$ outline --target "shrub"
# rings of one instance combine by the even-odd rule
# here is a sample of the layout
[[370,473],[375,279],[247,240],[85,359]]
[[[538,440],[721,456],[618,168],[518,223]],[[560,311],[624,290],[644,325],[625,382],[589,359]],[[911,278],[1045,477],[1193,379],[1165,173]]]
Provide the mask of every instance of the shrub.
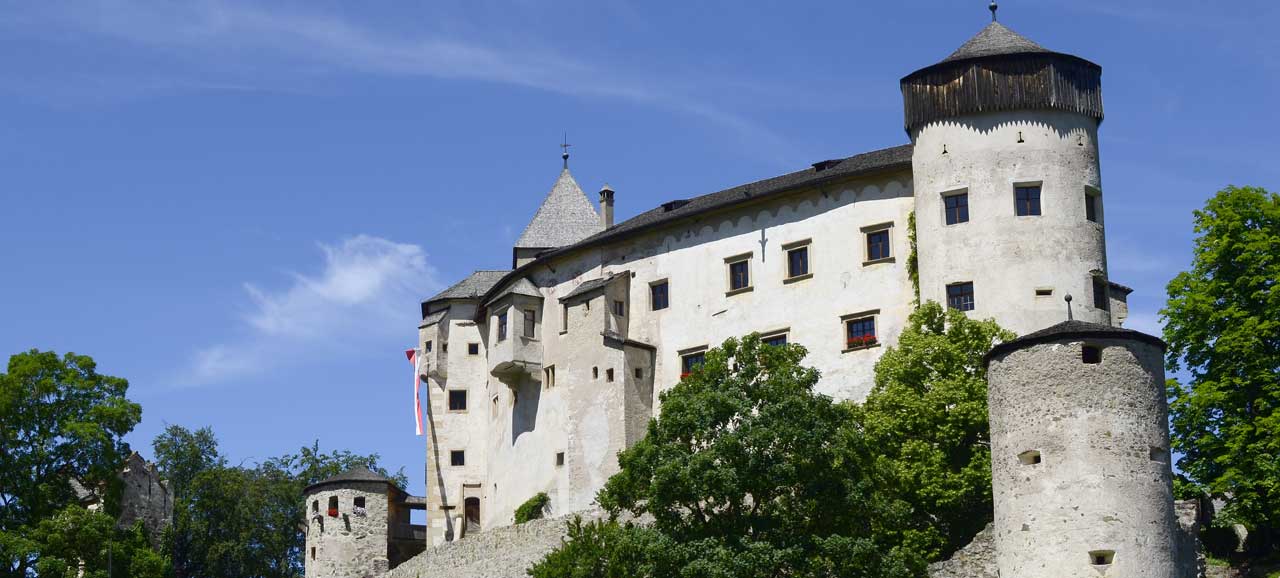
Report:
[[546,507],[549,503],[549,496],[544,492],[539,492],[518,507],[515,511],[514,515],[516,524],[522,524],[531,520],[539,519],[543,517]]

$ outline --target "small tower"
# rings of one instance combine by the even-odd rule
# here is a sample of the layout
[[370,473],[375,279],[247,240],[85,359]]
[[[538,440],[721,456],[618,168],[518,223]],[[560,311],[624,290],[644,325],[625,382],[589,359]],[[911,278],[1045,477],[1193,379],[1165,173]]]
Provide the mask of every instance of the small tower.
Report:
[[901,79],[906,130],[914,145],[912,160],[921,298],[950,304],[980,317],[992,317],[1020,335],[1046,327],[1060,319],[1060,297],[1067,292],[1082,296],[1077,319],[1110,324],[1097,134],[1103,115],[1099,66],[1082,58],[1049,50],[996,22],[992,22],[947,58]]
[[547,250],[572,244],[601,231],[605,228],[602,218],[581,189],[568,168],[568,149],[562,155],[564,165],[556,182],[546,196],[538,210],[513,247],[512,268],[519,267],[535,259],[538,254]]
[[1080,321],[1068,321],[999,345],[987,355],[996,557],[1001,578],[1056,578],[1066,576],[1173,578],[1179,575],[1178,550],[1173,505],[1163,361],[1164,343],[1156,337],[1130,330]]
[[404,560],[425,549],[425,526],[410,526],[409,509],[422,506],[410,503],[422,500],[413,500],[390,480],[362,466],[357,467],[307,487],[304,491],[306,503],[307,523],[305,553],[305,578],[361,578],[381,576]]

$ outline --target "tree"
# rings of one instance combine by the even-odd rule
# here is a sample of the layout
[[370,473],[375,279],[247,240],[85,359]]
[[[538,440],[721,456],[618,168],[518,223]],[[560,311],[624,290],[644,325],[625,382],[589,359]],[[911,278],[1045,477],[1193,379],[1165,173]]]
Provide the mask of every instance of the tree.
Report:
[[90,511],[78,505],[71,505],[49,518],[40,521],[30,534],[31,543],[38,560],[34,568],[39,576],[65,578],[162,578],[168,575],[168,562],[163,556],[153,551],[141,522],[130,528],[118,529],[114,518],[100,511]]
[[[599,503],[615,515],[624,511],[654,518],[650,528],[623,526],[594,530],[635,546],[614,551],[631,559],[641,550],[646,563],[637,569],[653,576],[820,576],[845,567],[846,558],[859,560],[858,576],[907,576],[923,572],[923,562],[885,538],[901,510],[875,496],[866,474],[867,449],[851,450],[857,430],[846,431],[853,409],[812,391],[819,378],[818,371],[799,365],[806,352],[798,345],[768,346],[753,335],[731,340],[707,352],[704,364],[662,396],[662,416],[650,421],[646,437],[618,455],[621,470],[608,481],[598,496]],[[601,550],[570,542],[545,562],[560,568],[611,566],[609,561],[572,560],[573,551],[596,555]]]
[[[19,545],[31,543],[30,532],[77,501],[70,482],[74,479],[85,487],[118,487],[117,473],[130,451],[123,438],[141,419],[141,406],[126,399],[127,380],[97,373],[95,363],[90,357],[68,353],[61,357],[52,352],[33,350],[10,357],[6,373],[0,374],[0,541],[1,575],[24,576],[38,564],[39,550]],[[108,512],[114,512],[113,492],[108,492]]]
[[1168,345],[1166,363],[1170,372],[1185,368],[1190,378],[1185,388],[1171,379],[1168,390],[1174,451],[1182,455],[1177,464],[1181,471],[1214,494],[1231,496],[1223,517],[1250,527],[1254,534],[1280,530],[1280,287],[1280,196],[1259,188],[1230,186],[1216,193],[1194,216],[1196,238],[1191,269],[1180,273],[1168,285],[1168,301],[1161,314],[1165,322],[1164,338]]
[[966,544],[992,519],[992,501],[986,371],[983,356],[997,343],[1016,337],[990,320],[972,320],[958,310],[945,309],[936,302],[926,302],[913,312],[896,345],[887,349],[875,368],[875,386],[856,416],[865,439],[857,441],[875,447],[873,470],[879,474],[879,492],[908,504],[911,512],[903,537],[906,544],[931,560],[942,559]]

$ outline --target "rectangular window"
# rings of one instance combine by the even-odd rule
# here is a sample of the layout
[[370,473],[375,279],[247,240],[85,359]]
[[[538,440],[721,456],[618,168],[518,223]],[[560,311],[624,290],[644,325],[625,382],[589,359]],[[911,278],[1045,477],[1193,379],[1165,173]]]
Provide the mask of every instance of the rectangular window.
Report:
[[448,407],[450,411],[465,411],[467,408],[467,390],[449,390],[448,395]]
[[428,353],[432,352],[433,348],[433,342],[431,341],[426,341],[424,344],[424,352]]
[[549,388],[555,387],[555,381],[556,375],[554,366],[548,366],[543,369],[544,375],[544,387]]
[[875,321],[875,316],[869,316],[845,320],[846,330],[846,348],[849,349],[868,347],[876,344],[877,340]]
[[563,466],[565,463],[565,452],[557,452],[555,458],[555,462],[556,466]]
[[1086,192],[1085,197],[1085,211],[1087,220],[1096,223],[1098,222],[1097,209],[1100,201],[1099,196]]
[[682,379],[690,375],[696,367],[702,365],[705,361],[705,351],[698,351],[700,352],[691,353],[683,355],[681,359],[681,377]]
[[787,250],[787,274],[788,278],[795,278],[809,274],[809,247],[806,245]]
[[523,310],[523,336],[531,339],[535,337],[536,319],[536,312],[533,310]]
[[635,368],[634,371],[634,377],[637,379],[643,379],[643,369],[641,368]]
[[465,466],[465,452],[462,450],[452,450],[450,453],[450,461],[451,465],[456,467],[461,466]]
[[975,305],[973,282],[964,282],[949,285],[946,287],[947,301],[947,307],[963,311],[969,311],[974,309]]
[[1107,288],[1107,282],[1101,277],[1095,275],[1092,280],[1093,304],[1095,308],[1103,310],[1109,310],[1109,298]]
[[613,300],[613,311],[614,315],[620,317],[625,316],[625,303],[620,300]]
[[876,261],[889,258],[893,255],[891,253],[890,236],[889,231],[886,229],[866,233],[867,257],[867,261]]
[[614,369],[609,367],[606,371],[606,381],[609,382],[613,382],[614,380]]
[[788,343],[788,333],[779,333],[767,336],[761,338],[762,343],[772,346],[782,346]]
[[736,261],[728,263],[729,283],[730,291],[742,290],[750,287],[749,264],[749,259]]
[[468,354],[473,356],[479,354],[479,343],[468,343]]
[[1041,215],[1041,185],[1030,185],[1028,186],[1019,186],[1015,187],[1015,211],[1017,216],[1037,216]]
[[651,296],[651,307],[654,311],[666,309],[669,305],[668,281],[663,281],[655,283],[650,286]]
[[943,197],[944,203],[945,224],[952,225],[970,221],[969,220],[968,197],[967,193],[950,194]]
[[497,341],[502,341],[506,339],[507,335],[507,311],[504,310],[503,312],[498,314],[497,319]]
[[592,367],[592,379],[598,379],[599,377],[599,368],[597,367]]
[[562,321],[561,332],[563,333],[568,331],[569,325],[569,306],[566,304],[562,304],[561,315],[561,323]]

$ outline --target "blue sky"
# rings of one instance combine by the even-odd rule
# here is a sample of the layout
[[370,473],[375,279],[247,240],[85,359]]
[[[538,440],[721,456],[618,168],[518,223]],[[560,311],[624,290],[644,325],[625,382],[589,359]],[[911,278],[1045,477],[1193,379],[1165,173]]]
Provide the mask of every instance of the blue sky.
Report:
[[[1,2],[0,19],[0,353],[36,348],[91,354],[105,373],[127,377],[145,418],[128,440],[149,456],[151,440],[167,423],[213,427],[232,461],[256,461],[319,440],[323,447],[381,453],[390,467],[405,466],[415,493],[423,492],[423,439],[413,436],[410,371],[401,351],[415,344],[418,302],[476,268],[506,268],[513,242],[558,174],[561,135],[568,131],[574,175],[589,193],[610,182],[621,219],[662,203],[802,168],[814,161],[905,143],[898,78],[944,57],[989,21],[985,0],[797,3],[511,2],[126,2]],[[1157,333],[1165,282],[1190,262],[1191,211],[1227,183],[1280,188],[1280,123],[1273,107],[1280,98],[1280,5],[1270,1],[1003,0],[1001,22],[1045,46],[1101,63],[1107,114],[1100,136],[1111,278],[1134,287],[1132,326]]]

